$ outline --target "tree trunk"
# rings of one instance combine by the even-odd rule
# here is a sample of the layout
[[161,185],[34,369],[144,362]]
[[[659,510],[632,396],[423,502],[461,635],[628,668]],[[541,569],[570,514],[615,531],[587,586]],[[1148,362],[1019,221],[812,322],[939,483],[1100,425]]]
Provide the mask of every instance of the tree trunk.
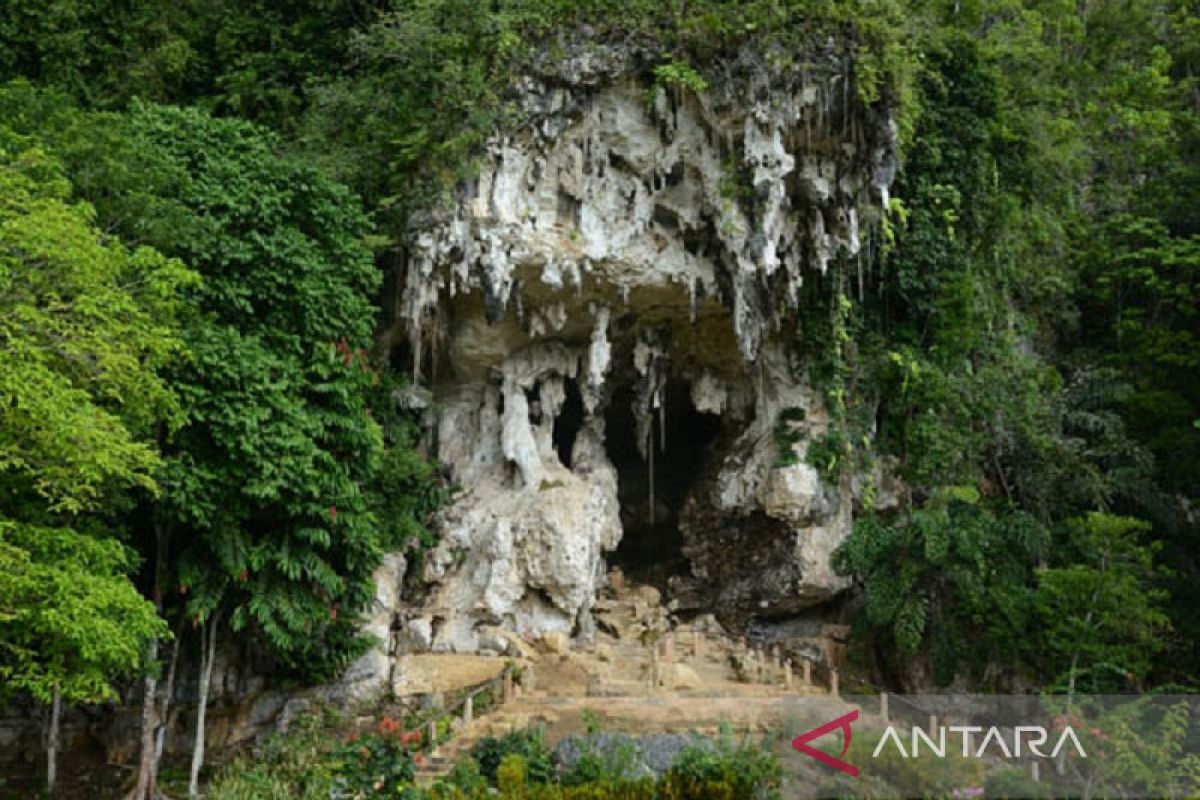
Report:
[[[157,789],[154,771],[155,723],[155,711],[157,680],[151,672],[144,678],[144,693],[142,709],[141,730],[142,734],[141,751],[136,783],[133,791],[125,800],[156,800]],[[152,641],[149,647],[147,663],[152,664],[157,660],[158,646],[157,641]]]
[[174,685],[183,627],[182,622],[176,628],[171,658],[164,690],[160,696],[158,716],[158,724],[156,734],[154,771],[157,775],[164,748],[166,730],[168,724],[170,703],[173,698]]
[[200,772],[204,759],[206,711],[216,648],[217,635],[220,621],[219,612],[213,614],[202,631],[199,693],[196,726],[188,792],[190,798],[198,798],[198,784]]
[[[158,658],[158,641],[154,640],[149,644],[146,664],[149,671],[145,677],[141,726],[142,740],[138,772],[134,790],[125,800],[158,800],[157,780],[156,735],[157,729],[157,679],[153,672]],[[155,540],[155,564],[152,593],[156,611],[161,616],[163,608],[163,586],[165,582],[167,534],[166,528],[157,520],[154,524]]]
[[60,690],[56,688],[54,692],[51,708],[47,741],[47,782],[46,787],[48,796],[53,796],[57,775],[57,758],[59,742],[59,731],[61,712],[61,695]]

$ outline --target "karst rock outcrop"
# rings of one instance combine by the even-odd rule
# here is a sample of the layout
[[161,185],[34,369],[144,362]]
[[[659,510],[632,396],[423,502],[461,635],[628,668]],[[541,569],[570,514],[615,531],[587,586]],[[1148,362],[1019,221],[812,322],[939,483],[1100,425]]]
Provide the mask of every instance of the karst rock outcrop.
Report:
[[513,118],[488,141],[475,178],[460,186],[449,206],[416,218],[396,283],[385,341],[427,390],[437,455],[460,490],[436,522],[439,543],[419,565],[427,596],[395,617],[395,636],[415,648],[467,651],[481,648],[481,630],[493,624],[534,635],[554,631],[587,636],[592,599],[612,562],[657,569],[675,610],[783,618],[828,600],[847,586],[830,566],[830,554],[849,532],[855,477],[829,482],[804,460],[805,448],[830,424],[822,390],[812,385],[795,324],[805,283],[857,258],[884,209],[895,167],[896,130],[886,102],[863,103],[855,86],[853,46],[829,38],[801,53],[750,47],[705,66],[702,92],[653,77],[663,55],[632,44],[576,43],[534,64],[513,90]]

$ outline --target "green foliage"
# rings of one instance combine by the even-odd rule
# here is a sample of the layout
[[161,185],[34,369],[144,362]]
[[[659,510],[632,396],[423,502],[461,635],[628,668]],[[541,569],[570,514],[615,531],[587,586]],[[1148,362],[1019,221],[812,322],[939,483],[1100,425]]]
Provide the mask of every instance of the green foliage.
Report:
[[395,796],[403,787],[412,782],[415,776],[415,767],[408,746],[402,737],[385,733],[373,733],[350,740],[333,753],[338,763],[334,780],[334,791],[351,798]]
[[[92,207],[70,200],[71,189],[60,164],[35,141],[0,128],[0,346],[5,354],[0,363],[0,479],[8,497],[44,504],[46,511],[71,514],[96,508],[108,490],[133,486],[155,491],[159,458],[145,436],[158,420],[179,417],[176,399],[156,373],[182,346],[176,324],[177,292],[195,278],[178,263],[145,246],[132,251],[100,233]],[[29,509],[12,508],[0,508],[13,515]]]
[[337,797],[362,798],[404,797],[410,800],[481,800],[493,796],[526,800],[761,800],[776,797],[782,769],[772,755],[746,742],[737,743],[725,736],[713,747],[699,745],[686,748],[680,755],[675,767],[659,778],[632,779],[618,775],[602,775],[590,780],[558,781],[538,732],[520,732],[514,736],[489,740],[485,755],[493,771],[490,782],[477,757],[462,758],[445,778],[426,790],[414,785],[410,737],[384,719],[373,734],[343,738],[341,720],[331,717],[307,716],[295,721],[287,734],[277,736],[252,756],[239,757],[225,768],[211,786],[208,796],[218,800]]
[[692,747],[685,748],[671,768],[659,781],[659,796],[667,800],[702,800],[722,798],[737,800],[779,797],[777,789],[782,773],[781,766],[773,755],[746,742],[736,743],[723,738],[718,748]]
[[1129,698],[1112,708],[1085,708],[1070,715],[1073,727],[1081,732],[1081,743],[1089,756],[1086,762],[1080,761],[1076,767],[1099,792],[1110,796],[1139,794],[1145,796],[1172,797],[1193,796],[1200,788],[1200,759],[1189,745],[1194,739],[1193,704],[1186,701],[1147,696],[1139,698]]
[[177,293],[195,279],[180,263],[146,247],[131,250],[99,231],[92,207],[72,200],[61,164],[37,141],[0,126],[0,587],[0,672],[5,700],[22,691],[47,704],[56,695],[68,702],[98,702],[115,696],[114,681],[140,670],[148,643],[166,635],[166,627],[128,579],[138,562],[97,517],[107,501],[125,491],[158,492],[162,462],[149,437],[155,425],[179,420],[177,399],[156,371],[180,351]]
[[1166,594],[1152,586],[1154,548],[1138,541],[1151,527],[1138,519],[1097,513],[1069,520],[1069,549],[1065,564],[1039,570],[1035,602],[1042,632],[1039,651],[1047,663],[1047,674],[1097,693],[1128,688],[1130,682],[1144,678],[1164,645],[1163,638],[1170,622],[1160,608]]
[[[386,547],[430,543],[421,522],[442,499],[434,473],[414,451],[415,427],[394,405],[399,384],[366,353],[376,311],[370,303],[380,281],[366,242],[371,226],[350,192],[303,162],[278,154],[274,137],[246,123],[216,119],[196,110],[138,106],[125,116],[80,113],[61,99],[14,85],[0,100],[25,127],[54,130],[55,146],[104,225],[184,260],[205,278],[188,299],[194,312],[185,331],[189,357],[172,366],[169,376],[184,422],[166,439],[168,490],[157,512],[184,546],[173,564],[178,603],[197,621],[227,606],[233,630],[248,629],[263,640],[289,668],[314,676],[329,675],[362,647],[355,619],[375,593],[369,578]],[[100,146],[90,132],[98,127],[106,131]]]
[[191,359],[172,376],[189,421],[170,439],[170,493],[163,504],[169,518],[185,530],[177,583],[187,593],[188,615],[204,618],[225,602],[232,606],[231,626],[236,630],[250,626],[287,662],[315,674],[327,673],[353,652],[354,618],[374,594],[369,577],[381,554],[381,541],[362,485],[372,477],[382,450],[381,431],[368,412],[367,395],[379,378],[366,353],[373,311],[369,300],[379,279],[362,240],[369,226],[350,195],[309,167],[275,155],[271,137],[244,123],[220,121],[191,110],[141,107],[118,124],[163,177],[155,199],[132,218],[152,221],[165,207],[185,225],[153,228],[159,248],[184,258],[206,278],[195,299],[199,319],[187,330]]
[[580,750],[579,757],[572,767],[560,775],[559,780],[565,786],[571,786],[602,783],[614,784],[633,780],[635,774],[636,748],[632,741],[609,740],[603,748],[593,746],[592,734],[597,733],[601,730],[599,722],[585,719],[588,736],[576,739]]
[[[417,447],[421,432],[417,419],[398,405],[396,396],[407,389],[407,382],[389,371],[378,370],[379,380],[367,389],[368,414],[380,427],[383,447],[367,490],[374,518],[378,527],[381,546],[387,551],[431,547],[435,542],[425,522],[431,514],[448,500],[451,491],[439,480],[435,465],[418,451]],[[477,706],[493,702],[490,693],[484,692],[475,698]]]
[[522,758],[522,778],[532,783],[547,783],[554,777],[554,767],[551,751],[546,747],[541,729],[533,729],[513,731],[498,737],[490,736],[482,739],[473,746],[471,756],[479,763],[480,772],[491,784],[496,785],[500,768],[506,757],[515,756]]
[[779,3],[767,0],[733,3],[705,0],[673,6],[649,0],[617,3],[612,0],[522,0],[486,7],[460,0],[421,0],[385,11],[352,38],[350,68],[314,77],[309,87],[311,103],[300,138],[306,148],[325,161],[343,180],[360,190],[390,229],[414,210],[442,198],[455,181],[471,175],[474,158],[493,128],[520,125],[520,114],[506,101],[506,90],[537,53],[527,42],[548,42],[549,49],[564,48],[563,33],[587,24],[596,40],[639,33],[658,43],[660,63],[646,67],[656,83],[702,93],[708,86],[696,65],[743,42],[797,44],[817,36],[820,30],[842,29],[850,19],[858,23],[863,101],[878,102],[887,87],[903,86],[909,69],[898,35],[902,18],[895,3]]
[[527,766],[525,759],[519,754],[514,752],[504,755],[496,769],[496,783],[497,787],[503,795],[514,796],[521,792],[526,786]]
[[[1196,507],[1200,450],[1196,283],[1200,265],[1200,30],[1195,5],[1101,0],[1081,4],[967,0],[740,0],[511,0],[486,5],[459,0],[323,0],[153,3],[148,0],[49,0],[0,8],[0,79],[25,78],[0,92],[0,505],[10,538],[5,557],[24,571],[54,567],[35,558],[34,530],[83,550],[117,533],[148,541],[151,523],[170,531],[172,606],[200,621],[222,608],[294,671],[327,676],[359,648],[353,620],[371,597],[369,576],[384,549],[431,545],[423,520],[447,494],[416,448],[418,426],[394,401],[402,386],[369,352],[380,282],[371,217],[397,249],[413,213],[449,196],[491,134],[524,124],[509,90],[533,62],[616,41],[636,41],[643,84],[702,94],[723,58],[747,45],[784,64],[816,43],[841,47],[860,103],[897,114],[904,154],[892,201],[862,258],[805,281],[799,336],[831,419],[819,436],[785,414],[775,432],[780,467],[805,457],[830,483],[871,472],[881,456],[902,481],[902,506],[888,516],[872,514],[873,492],[838,565],[864,582],[867,640],[908,660],[930,656],[940,679],[990,660],[1107,685],[1152,678],[1152,646],[1118,623],[1111,609],[1125,602],[1145,630],[1163,632],[1167,612],[1178,635],[1158,670],[1194,677],[1200,665]],[[719,190],[728,203],[753,196],[748,176],[730,174]],[[1150,542],[1158,541],[1173,573],[1154,567]],[[114,592],[133,562],[103,572]],[[1044,617],[1046,637],[1028,633]]]
[[677,61],[667,53],[667,62],[654,67],[654,76],[657,83],[663,86],[683,89],[699,94],[708,90],[708,83],[696,69],[686,62]]
[[114,680],[134,674],[142,667],[147,643],[168,634],[165,623],[157,617],[153,605],[143,599],[128,578],[136,563],[132,553],[114,539],[65,528],[47,528],[0,520],[0,675],[3,679],[0,699],[9,700],[14,692],[26,692],[41,703],[49,703],[57,692],[65,702],[95,703],[115,697]]
[[884,649],[896,651],[900,659],[912,658],[925,644],[933,646],[935,679],[946,684],[965,666],[980,675],[989,663],[1016,664],[1024,652],[1033,612],[1029,589],[1035,564],[1048,545],[1048,531],[1030,516],[1012,509],[994,511],[979,504],[979,493],[970,487],[949,487],[938,492],[925,507],[912,512],[910,516],[890,523],[873,514],[858,520],[848,541],[834,554],[836,569],[863,578],[865,605],[858,623],[864,636],[877,638]]
[[327,800],[334,795],[335,775],[343,762],[332,754],[337,740],[331,735],[332,721],[318,716],[303,716],[294,722],[287,733],[277,735],[253,753],[239,756],[224,767],[208,788],[207,797],[218,800]]

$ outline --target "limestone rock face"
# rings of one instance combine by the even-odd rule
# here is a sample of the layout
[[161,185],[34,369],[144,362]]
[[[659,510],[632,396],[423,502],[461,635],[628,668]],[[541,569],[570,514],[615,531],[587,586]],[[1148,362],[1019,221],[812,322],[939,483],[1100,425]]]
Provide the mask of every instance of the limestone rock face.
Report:
[[393,631],[397,610],[402,607],[401,592],[408,564],[403,553],[388,553],[373,576],[376,595],[362,631],[375,639],[373,646],[350,666],[331,690],[333,697],[351,706],[375,699],[388,690],[391,682],[396,648]]
[[[701,94],[646,84],[642,77],[663,55],[632,44],[571,43],[534,66],[513,94],[521,123],[489,141],[475,180],[460,188],[452,204],[416,219],[391,302],[395,322],[384,336],[433,392],[438,456],[461,490],[436,521],[440,542],[424,562],[422,576],[431,590],[410,624],[423,623],[432,650],[476,650],[488,625],[530,634],[588,635],[593,600],[616,550],[675,531],[675,554],[644,546],[642,558],[672,570],[668,599],[676,609],[784,615],[827,600],[846,586],[828,565],[831,552],[849,532],[854,482],[832,485],[802,460],[806,446],[828,429],[827,411],[796,345],[797,317],[807,281],[817,281],[837,258],[854,259],[886,203],[894,168],[895,128],[886,104],[863,105],[853,86],[853,45],[828,40],[801,54],[750,48],[708,69],[710,88]],[[779,425],[791,425],[790,453],[780,452]]]

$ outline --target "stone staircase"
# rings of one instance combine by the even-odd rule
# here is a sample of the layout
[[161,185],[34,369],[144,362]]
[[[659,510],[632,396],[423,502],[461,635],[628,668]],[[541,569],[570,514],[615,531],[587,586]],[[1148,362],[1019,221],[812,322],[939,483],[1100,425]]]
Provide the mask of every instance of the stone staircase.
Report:
[[550,635],[533,644],[538,655],[522,664],[522,680],[498,707],[458,728],[453,737],[426,755],[418,768],[418,782],[427,785],[443,777],[483,738],[538,725],[551,747],[567,735],[584,733],[592,725],[633,734],[694,732],[713,736],[721,727],[736,734],[763,733],[779,725],[786,698],[804,694],[824,694],[826,690],[804,684],[804,673],[725,635],[710,619],[692,625],[672,627],[653,590],[642,587],[598,599],[595,612],[598,627],[592,642],[568,642],[565,637]]

